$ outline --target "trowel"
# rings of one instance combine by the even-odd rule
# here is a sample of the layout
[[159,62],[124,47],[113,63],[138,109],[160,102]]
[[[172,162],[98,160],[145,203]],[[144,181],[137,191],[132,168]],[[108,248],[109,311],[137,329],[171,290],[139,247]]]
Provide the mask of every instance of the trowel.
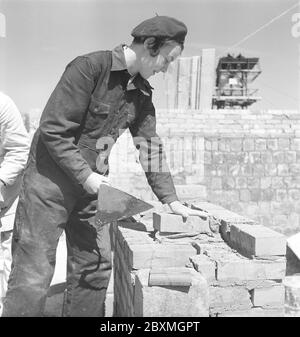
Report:
[[95,218],[96,226],[98,227],[117,220],[121,220],[153,208],[151,204],[145,202],[123,191],[106,184],[101,184],[98,193],[98,197],[96,219]]

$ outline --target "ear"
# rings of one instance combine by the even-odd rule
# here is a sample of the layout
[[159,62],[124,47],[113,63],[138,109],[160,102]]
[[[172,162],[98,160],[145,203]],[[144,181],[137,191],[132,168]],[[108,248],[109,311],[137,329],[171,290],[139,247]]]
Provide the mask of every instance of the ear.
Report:
[[152,48],[155,43],[156,39],[153,37],[149,37],[147,38],[146,38],[143,44],[144,44],[144,48],[149,50],[150,49]]
[[149,37],[147,38],[146,38],[143,45],[144,45],[145,50],[148,50],[150,54],[150,55],[154,57],[158,55],[160,51],[160,48],[157,48],[156,50],[155,46],[157,41],[155,37]]

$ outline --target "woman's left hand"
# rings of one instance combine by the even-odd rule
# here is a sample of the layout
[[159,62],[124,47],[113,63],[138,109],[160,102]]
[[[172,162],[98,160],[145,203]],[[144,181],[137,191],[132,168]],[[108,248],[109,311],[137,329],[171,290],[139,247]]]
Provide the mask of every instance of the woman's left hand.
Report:
[[171,203],[170,202],[169,206],[173,213],[180,215],[185,218],[192,215],[193,216],[197,216],[204,217],[206,218],[210,216],[210,214],[204,211],[202,211],[194,209],[189,208],[183,205],[178,201],[175,201]]

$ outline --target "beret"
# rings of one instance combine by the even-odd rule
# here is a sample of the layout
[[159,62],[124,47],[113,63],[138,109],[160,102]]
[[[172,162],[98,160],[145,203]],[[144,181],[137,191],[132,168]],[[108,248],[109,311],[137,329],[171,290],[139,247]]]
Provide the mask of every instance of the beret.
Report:
[[166,16],[156,16],[146,20],[142,22],[132,30],[131,35],[134,37],[164,37],[172,39],[180,43],[184,43],[184,40],[187,33],[187,29],[186,25],[182,22],[174,18]]

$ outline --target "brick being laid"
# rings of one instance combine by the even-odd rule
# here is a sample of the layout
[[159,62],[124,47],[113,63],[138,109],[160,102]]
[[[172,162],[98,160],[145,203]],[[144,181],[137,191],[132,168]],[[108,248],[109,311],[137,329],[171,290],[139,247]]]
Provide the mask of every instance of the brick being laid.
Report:
[[204,219],[198,216],[189,216],[185,221],[182,216],[174,214],[168,213],[153,213],[153,223],[154,229],[158,230],[159,232],[176,233],[196,232],[200,232],[204,233],[205,232],[210,233],[209,223],[208,219]]
[[270,256],[284,256],[286,253],[286,240],[285,236],[268,228],[264,226],[258,225],[238,224],[233,224],[230,228],[230,240],[233,247],[243,254],[247,256],[255,256],[259,257]]

